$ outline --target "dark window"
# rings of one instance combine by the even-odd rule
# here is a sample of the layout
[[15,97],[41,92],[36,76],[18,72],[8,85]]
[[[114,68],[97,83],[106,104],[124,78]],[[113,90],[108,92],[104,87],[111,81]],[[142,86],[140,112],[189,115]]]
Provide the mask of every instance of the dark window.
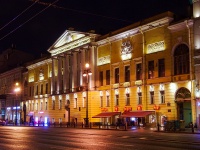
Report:
[[43,95],[43,83],[41,86],[41,95]]
[[108,96],[106,96],[107,100],[106,98],[107,102],[107,107],[111,106],[110,105],[110,97]]
[[110,70],[106,70],[106,85],[110,85]]
[[115,95],[115,106],[119,106],[119,95]]
[[32,96],[31,92],[32,92],[31,86],[29,89],[29,94],[30,98]]
[[130,94],[126,94],[126,106],[129,106],[130,104]]
[[164,91],[160,91],[160,96],[161,104],[165,103],[165,92]]
[[189,73],[189,49],[186,45],[182,44],[176,47],[178,48],[175,49],[174,56],[174,75],[185,74]]
[[44,94],[48,94],[48,83],[46,83],[46,88],[45,92],[47,93]]
[[140,63],[136,65],[136,80],[142,80],[142,64]]
[[45,102],[45,110],[47,110],[47,102]]
[[100,107],[103,107],[103,96],[100,96]]
[[130,66],[125,66],[125,82],[130,82]]
[[55,100],[52,100],[52,109],[55,110]]
[[138,104],[142,104],[142,93],[140,91],[138,94]]
[[149,61],[148,64],[148,78],[150,79],[154,77],[154,61]]
[[165,75],[165,59],[159,59],[158,62],[158,76],[160,77],[164,77]]
[[103,86],[103,71],[100,71],[99,76],[99,81],[100,83],[99,82],[100,86]]
[[150,92],[150,104],[154,104],[154,92]]
[[38,84],[36,87],[36,95],[38,95]]
[[115,83],[119,83],[119,68],[115,68]]

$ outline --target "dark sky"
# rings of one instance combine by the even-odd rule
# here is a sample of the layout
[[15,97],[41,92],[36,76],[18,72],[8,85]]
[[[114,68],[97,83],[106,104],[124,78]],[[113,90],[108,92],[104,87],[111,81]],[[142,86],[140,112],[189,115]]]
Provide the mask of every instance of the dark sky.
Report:
[[[73,27],[77,31],[81,31],[86,32],[90,30],[95,30],[99,34],[104,34],[121,28],[141,20],[166,11],[171,11],[177,14],[177,18],[186,17],[188,12],[189,0],[41,0],[37,3],[34,3],[35,0],[0,0],[0,52],[8,48],[13,44],[15,45],[17,49],[39,55],[42,53],[46,53],[48,48],[57,40],[66,29]],[[47,7],[49,3],[54,3],[54,6]]]

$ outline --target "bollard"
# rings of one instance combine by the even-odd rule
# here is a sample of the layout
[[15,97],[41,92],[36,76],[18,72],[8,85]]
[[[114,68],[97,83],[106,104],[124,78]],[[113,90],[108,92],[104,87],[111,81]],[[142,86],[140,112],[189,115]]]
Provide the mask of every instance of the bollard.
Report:
[[84,125],[82,121],[82,129]]
[[190,124],[190,125],[192,132],[193,134],[194,132],[194,126],[192,121]]
[[158,133],[160,130],[159,126],[160,126],[158,122],[157,125],[157,129]]
[[125,124],[125,130],[127,130],[127,121]]

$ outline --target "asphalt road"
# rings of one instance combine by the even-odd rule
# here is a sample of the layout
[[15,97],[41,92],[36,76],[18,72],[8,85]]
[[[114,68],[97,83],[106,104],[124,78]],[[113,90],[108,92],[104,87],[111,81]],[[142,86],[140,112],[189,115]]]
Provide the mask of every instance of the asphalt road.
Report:
[[200,134],[176,133],[168,133],[156,132],[148,130],[142,129],[124,131],[110,130],[88,129],[59,128],[39,127],[24,127],[4,126],[0,126],[0,150],[66,150],[115,150],[171,150],[189,150],[200,149]]

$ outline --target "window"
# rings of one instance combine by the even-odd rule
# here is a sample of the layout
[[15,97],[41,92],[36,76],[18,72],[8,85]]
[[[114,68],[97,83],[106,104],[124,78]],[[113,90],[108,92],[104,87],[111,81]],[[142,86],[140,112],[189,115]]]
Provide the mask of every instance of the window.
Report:
[[103,107],[103,96],[100,96],[100,107]]
[[47,110],[47,102],[45,102],[45,110]]
[[110,85],[110,70],[106,70],[106,85]]
[[130,82],[130,66],[125,66],[125,82]]
[[115,68],[115,83],[119,83],[119,68]]
[[148,64],[148,78],[150,79],[154,77],[154,61],[149,61]]
[[52,109],[55,110],[55,100],[52,100]]
[[31,86],[29,89],[29,94],[30,98],[32,96],[31,92],[32,92]]
[[108,96],[106,96],[107,106],[108,108],[110,105],[110,97]]
[[185,74],[189,73],[189,48],[184,44],[182,44],[178,46],[177,47],[175,50],[174,55],[174,75]]
[[164,91],[160,91],[160,100],[161,104],[164,104],[165,102],[165,92]]
[[159,59],[158,62],[158,76],[160,77],[164,77],[165,75],[165,59]]
[[100,86],[103,86],[103,71],[100,71],[99,76],[99,82]]
[[42,110],[43,106],[42,108],[43,102],[41,102],[40,105],[40,110]]
[[38,103],[36,103],[36,109],[38,112]]
[[62,107],[62,100],[59,100],[59,109],[63,108]]
[[38,95],[38,84],[36,87],[36,95]]
[[41,95],[43,95],[43,84],[41,84]]
[[125,101],[126,106],[130,105],[130,94],[126,94],[126,103]]
[[84,108],[86,105],[86,97],[83,97],[83,102],[82,107]]
[[150,92],[150,104],[154,104],[154,92]]
[[119,95],[115,95],[115,106],[119,106]]
[[74,108],[77,108],[77,98],[74,98]]
[[34,112],[34,103],[32,103],[32,109]]
[[142,93],[140,91],[138,94],[138,104],[142,104]]
[[46,94],[48,94],[48,83],[46,83],[45,95]]
[[142,80],[142,64],[140,63],[136,65],[136,80]]
[[34,96],[34,86],[32,87],[32,91],[31,95]]

